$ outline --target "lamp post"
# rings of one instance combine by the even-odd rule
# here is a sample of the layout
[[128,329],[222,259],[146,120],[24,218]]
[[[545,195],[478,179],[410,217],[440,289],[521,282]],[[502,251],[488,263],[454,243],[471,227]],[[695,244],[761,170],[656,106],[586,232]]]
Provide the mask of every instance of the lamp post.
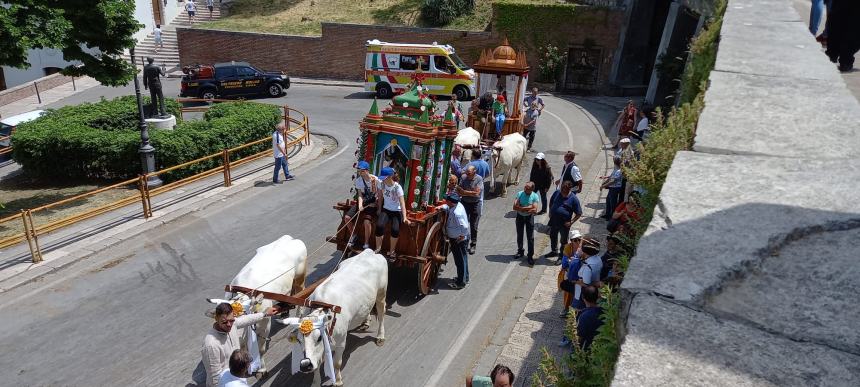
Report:
[[[140,87],[137,75],[137,68],[135,58],[135,48],[131,47],[129,52],[130,56],[130,60],[133,66],[135,72],[134,79],[134,85],[136,98],[138,109],[138,121],[141,140],[141,144],[138,151],[141,157],[142,171],[145,175],[155,171],[155,148],[151,145],[146,121],[145,121],[143,105]],[[157,187],[162,185],[163,183],[157,175],[152,175],[147,177],[147,187]]]

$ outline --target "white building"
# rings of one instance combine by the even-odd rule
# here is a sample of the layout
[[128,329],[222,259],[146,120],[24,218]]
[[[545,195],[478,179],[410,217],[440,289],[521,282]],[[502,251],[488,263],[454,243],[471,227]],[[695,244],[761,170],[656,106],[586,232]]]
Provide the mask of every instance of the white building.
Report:
[[[29,68],[22,69],[5,66],[0,66],[0,91],[34,81],[40,78],[57,72],[61,69],[73,63],[65,60],[60,50],[52,49],[34,49],[29,51],[28,56]],[[156,24],[166,25],[172,21],[183,8],[184,2],[176,0],[135,0],[135,19],[145,26],[135,34],[134,38],[139,42],[145,39],[153,30]]]

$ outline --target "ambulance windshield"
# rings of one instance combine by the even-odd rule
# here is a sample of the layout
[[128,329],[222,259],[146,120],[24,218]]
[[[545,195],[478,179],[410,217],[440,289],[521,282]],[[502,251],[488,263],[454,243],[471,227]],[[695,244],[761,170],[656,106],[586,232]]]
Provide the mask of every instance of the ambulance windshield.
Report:
[[453,62],[455,66],[459,68],[461,70],[466,71],[471,69],[470,66],[466,65],[455,53],[450,53],[449,57]]

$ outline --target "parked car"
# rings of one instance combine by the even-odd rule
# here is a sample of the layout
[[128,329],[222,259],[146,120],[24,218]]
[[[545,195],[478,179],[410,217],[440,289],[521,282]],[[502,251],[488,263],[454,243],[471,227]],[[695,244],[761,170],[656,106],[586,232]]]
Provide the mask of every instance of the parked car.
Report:
[[16,127],[22,123],[35,120],[47,112],[44,110],[37,110],[29,112],[3,118],[0,118],[0,162],[5,161],[11,158],[11,134],[15,131]]
[[229,63],[217,63],[213,65],[199,65],[182,67],[184,75],[181,80],[180,97],[194,97],[207,99],[222,98],[237,96],[264,95],[271,97],[280,97],[290,86],[290,79],[284,72],[266,72],[258,69],[246,62],[231,62]]

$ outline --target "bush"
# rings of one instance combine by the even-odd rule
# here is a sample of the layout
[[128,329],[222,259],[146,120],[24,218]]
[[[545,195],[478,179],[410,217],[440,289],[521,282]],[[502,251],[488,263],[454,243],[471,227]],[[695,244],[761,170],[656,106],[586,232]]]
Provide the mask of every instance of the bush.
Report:
[[[124,179],[137,176],[141,170],[139,153],[140,137],[135,97],[128,96],[111,100],[65,107],[52,111],[36,120],[21,125],[13,136],[13,158],[30,174],[41,177]],[[174,130],[150,130],[150,140],[156,151],[156,169],[162,169],[262,138],[269,134],[281,118],[277,106],[248,102],[232,102],[215,105],[206,113],[203,120],[179,121]],[[169,180],[195,173],[218,165],[219,161],[214,160],[208,163],[201,163],[161,178]],[[167,110],[178,117],[180,106],[178,102],[166,98]],[[245,152],[259,151],[266,148],[266,143]]]
[[[621,273],[626,272],[630,257],[635,255],[635,247],[650,222],[659,199],[659,195],[677,151],[691,149],[699,116],[704,107],[705,81],[713,68],[715,62],[719,33],[726,4],[725,0],[717,0],[715,15],[706,28],[691,43],[691,57],[685,68],[682,80],[682,106],[672,109],[665,118],[658,110],[658,121],[652,125],[652,134],[648,140],[647,147],[640,147],[640,159],[624,171],[629,183],[642,187],[645,191],[640,197],[640,202],[645,212],[633,226],[636,234],[631,238],[625,238],[623,245],[634,247],[629,256],[621,258]],[[620,295],[605,287],[601,291],[601,305],[604,311],[602,318],[604,322],[595,338],[589,351],[576,350],[559,362],[545,350],[538,373],[533,376],[532,386],[609,386],[612,381],[622,339],[619,333],[624,322],[620,312]],[[568,320],[568,337],[576,337],[570,329],[575,329],[575,321]]]
[[421,17],[426,21],[435,26],[445,26],[459,16],[473,12],[475,5],[475,0],[424,0],[421,9]]

